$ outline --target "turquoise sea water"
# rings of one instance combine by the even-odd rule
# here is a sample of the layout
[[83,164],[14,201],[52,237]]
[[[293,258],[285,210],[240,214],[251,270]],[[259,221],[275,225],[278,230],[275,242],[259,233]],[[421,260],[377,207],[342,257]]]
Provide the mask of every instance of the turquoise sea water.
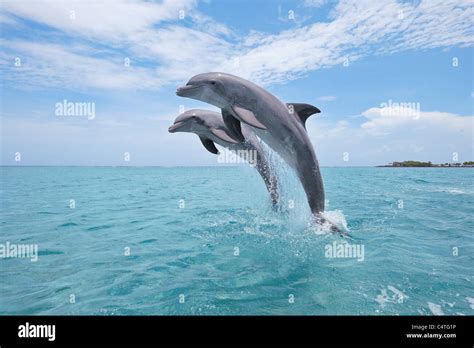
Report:
[[[143,314],[277,315],[286,314],[414,314],[473,314],[474,302],[473,222],[474,170],[445,168],[323,168],[329,215],[339,225],[347,224],[351,237],[347,242],[364,247],[364,259],[325,257],[326,246],[343,242],[343,238],[311,225],[305,199],[296,179],[289,173],[282,173],[283,206],[280,211],[272,211],[263,183],[253,169],[247,166],[233,167],[184,168],[92,167],[1,167],[1,219],[0,244],[37,244],[39,249],[38,262],[23,258],[0,258],[0,314],[100,314],[104,315]],[[71,198],[76,207],[70,208]]]

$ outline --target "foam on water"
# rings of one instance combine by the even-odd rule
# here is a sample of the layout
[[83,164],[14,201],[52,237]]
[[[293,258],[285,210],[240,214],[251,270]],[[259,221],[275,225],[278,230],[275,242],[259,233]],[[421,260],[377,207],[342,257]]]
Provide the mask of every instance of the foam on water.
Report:
[[441,307],[442,306],[431,302],[428,302],[428,305],[430,310],[434,315],[438,315],[439,316],[444,315],[444,313]]
[[[380,294],[377,295],[375,299],[376,302],[379,303],[382,309],[386,306],[387,303],[397,304],[401,304],[405,302],[408,298],[408,296],[398,289],[396,287],[389,285],[386,289],[382,289]],[[391,293],[390,295],[388,292],[389,290]]]
[[469,304],[471,309],[474,309],[474,298],[468,297],[466,297],[466,301],[467,300]]
[[348,227],[347,221],[345,216],[341,210],[328,210],[330,211],[326,211],[322,214],[324,218],[325,218],[341,230],[341,231],[346,232],[350,232],[350,231]]
[[447,192],[454,194],[464,194],[467,193],[463,191],[458,189],[448,189]]
[[460,189],[456,188],[438,188],[433,190],[431,191],[433,192],[439,192],[453,194],[464,194],[468,193]]

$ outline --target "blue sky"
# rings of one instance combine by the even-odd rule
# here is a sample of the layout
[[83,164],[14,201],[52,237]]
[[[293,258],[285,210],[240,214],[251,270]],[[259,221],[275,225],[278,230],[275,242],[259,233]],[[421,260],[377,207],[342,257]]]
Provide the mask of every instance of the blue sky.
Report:
[[[196,136],[191,134],[168,134],[167,129],[182,108],[214,108],[209,105],[175,96],[175,89],[197,73],[216,71],[233,73],[260,84],[286,102],[304,102],[318,106],[323,112],[308,121],[308,131],[322,166],[355,166],[374,165],[409,159],[445,162],[473,160],[473,55],[472,2],[459,0],[399,1],[392,0],[344,1],[309,0],[303,1],[206,1],[184,0],[147,2],[135,0],[75,1],[7,1],[2,2],[0,14],[1,31],[0,72],[2,76],[1,109],[1,165],[217,165],[217,157],[204,150]],[[95,117],[55,115],[56,104],[65,101],[95,104]],[[387,108],[389,101],[404,104],[403,109]],[[130,161],[124,161],[124,152],[130,153]],[[15,153],[21,153],[21,162],[15,161]]]

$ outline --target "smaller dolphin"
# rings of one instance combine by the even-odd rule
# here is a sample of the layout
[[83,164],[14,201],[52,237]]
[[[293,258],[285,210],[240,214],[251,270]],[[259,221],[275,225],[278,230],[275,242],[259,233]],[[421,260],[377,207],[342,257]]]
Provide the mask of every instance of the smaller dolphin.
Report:
[[242,125],[241,129],[243,137],[242,142],[235,139],[227,128],[220,113],[208,110],[192,109],[181,114],[176,118],[174,124],[168,128],[169,133],[182,132],[194,133],[198,135],[204,147],[210,152],[214,154],[220,154],[214,143],[216,143],[234,152],[249,163],[254,165],[264,181],[271,198],[273,206],[277,205],[279,200],[278,187],[276,176],[273,174],[260,142],[248,125]]

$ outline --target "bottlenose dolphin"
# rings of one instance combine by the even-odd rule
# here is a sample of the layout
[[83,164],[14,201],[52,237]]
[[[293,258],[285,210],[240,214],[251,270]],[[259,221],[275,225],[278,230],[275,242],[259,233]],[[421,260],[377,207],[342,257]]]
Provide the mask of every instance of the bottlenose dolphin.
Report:
[[251,164],[254,165],[264,181],[271,198],[273,205],[276,206],[279,200],[278,187],[276,176],[273,174],[262,147],[256,136],[249,127],[243,125],[241,130],[245,141],[241,142],[233,138],[226,126],[220,113],[207,110],[193,109],[180,114],[176,119],[173,125],[168,128],[169,133],[182,132],[187,132],[194,133],[198,135],[204,147],[210,152],[217,155],[219,152],[214,143],[233,151],[239,156]]
[[[295,103],[285,104],[269,92],[252,82],[230,74],[212,72],[197,75],[191,78],[185,86],[177,89],[176,94],[180,96],[200,100],[221,108],[224,121],[232,135],[236,138],[242,139],[241,122],[249,125],[257,135],[282,157],[295,171],[301,182],[307,197],[310,208],[317,221],[322,223],[326,221],[321,214],[325,207],[325,194],[318,161],[314,150],[305,128],[306,119],[312,114],[320,112],[319,108],[306,104]],[[338,231],[337,227],[332,225],[332,229]]]

